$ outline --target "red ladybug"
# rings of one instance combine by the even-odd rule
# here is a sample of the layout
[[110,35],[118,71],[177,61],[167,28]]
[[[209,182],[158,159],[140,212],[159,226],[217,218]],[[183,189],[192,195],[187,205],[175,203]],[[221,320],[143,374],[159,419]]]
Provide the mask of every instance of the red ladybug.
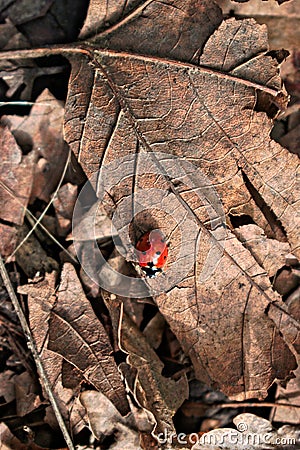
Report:
[[168,253],[168,248],[166,240],[163,234],[159,229],[155,229],[144,234],[139,240],[136,245],[136,247],[139,264],[141,268],[149,278],[154,278],[158,273],[162,272],[162,268],[165,264],[167,259]]

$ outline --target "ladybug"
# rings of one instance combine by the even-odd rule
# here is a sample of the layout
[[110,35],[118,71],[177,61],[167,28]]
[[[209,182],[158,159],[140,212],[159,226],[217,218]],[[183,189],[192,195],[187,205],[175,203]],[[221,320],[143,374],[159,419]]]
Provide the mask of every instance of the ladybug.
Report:
[[165,264],[167,259],[168,253],[168,248],[166,240],[163,234],[159,229],[155,229],[144,234],[138,241],[136,245],[136,251],[138,258],[138,262],[140,267],[146,275],[146,276],[150,278],[154,278],[157,274],[162,272],[162,268]]

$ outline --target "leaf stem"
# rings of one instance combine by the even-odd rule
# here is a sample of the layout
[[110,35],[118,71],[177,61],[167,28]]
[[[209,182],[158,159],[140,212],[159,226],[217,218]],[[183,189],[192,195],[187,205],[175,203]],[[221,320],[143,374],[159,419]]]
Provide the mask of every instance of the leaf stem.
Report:
[[231,80],[252,88],[256,90],[259,90],[276,97],[281,91],[248,80],[244,78],[238,77],[222,71],[199,65],[195,65],[187,62],[181,62],[176,60],[172,60],[164,57],[139,55],[122,51],[107,50],[99,48],[94,44],[88,41],[76,42],[73,44],[60,45],[42,48],[29,49],[0,52],[0,60],[13,59],[21,59],[45,57],[55,55],[61,55],[66,57],[72,54],[78,54],[87,56],[95,64],[95,52],[101,60],[101,55],[114,57],[133,58],[145,62],[149,62],[167,64],[177,68],[184,68],[192,71],[193,70],[212,75],[218,76],[223,79]]

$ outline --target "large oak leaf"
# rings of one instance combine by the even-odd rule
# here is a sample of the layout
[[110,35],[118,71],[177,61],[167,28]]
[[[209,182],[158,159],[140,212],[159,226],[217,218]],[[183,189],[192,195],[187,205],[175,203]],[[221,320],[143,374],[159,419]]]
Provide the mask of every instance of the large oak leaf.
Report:
[[[288,346],[291,342],[290,335],[281,330],[287,344],[266,312],[273,301],[278,311],[276,326],[280,325],[280,299],[272,290],[265,270],[257,263],[248,249],[229,230],[222,250],[222,231],[224,236],[224,222],[219,211],[212,205],[215,223],[209,220],[210,186],[221,200],[226,218],[232,212],[246,214],[265,229],[268,219],[251,194],[253,190],[281,223],[286,237],[295,255],[300,255],[299,243],[298,210],[299,202],[298,159],[269,138],[272,122],[264,112],[255,111],[258,95],[264,94],[264,105],[278,102],[279,81],[276,69],[277,62],[266,52],[267,48],[265,29],[251,20],[240,22],[231,20],[223,24],[207,44],[198,66],[161,57],[106,50],[94,50],[94,73],[86,64],[85,58],[74,60],[66,120],[66,136],[88,174],[104,169],[112,161],[118,161],[123,171],[122,158],[134,156],[135,160],[130,177],[125,175],[109,190],[105,206],[110,216],[127,197],[136,198],[140,190],[148,190],[150,198],[155,189],[151,212],[135,219],[141,229],[162,228],[170,240],[170,259],[165,277],[148,285],[166,284],[165,293],[155,297],[157,304],[192,361],[198,378],[211,384],[236,398],[263,397],[275,378],[285,378],[296,365]],[[172,169],[174,156],[180,158],[185,176]],[[142,156],[151,152],[151,161],[148,169]],[[185,274],[186,259],[194,261],[191,267]],[[120,233],[125,245],[130,246],[129,238]],[[157,167],[157,171],[150,170],[151,164]],[[132,209],[126,217],[135,215]],[[213,256],[211,268],[207,262]],[[197,190],[202,193],[202,199],[197,194]]]

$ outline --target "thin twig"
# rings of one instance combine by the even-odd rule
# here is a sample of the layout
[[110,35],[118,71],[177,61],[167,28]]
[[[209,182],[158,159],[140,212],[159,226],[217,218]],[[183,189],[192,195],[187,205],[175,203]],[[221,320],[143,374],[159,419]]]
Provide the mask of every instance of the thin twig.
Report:
[[39,106],[48,106],[51,104],[49,103],[39,103],[28,101],[21,100],[19,101],[8,101],[4,102],[0,101],[0,107],[7,106],[34,106],[32,105]]
[[51,386],[44,368],[35,342],[23,311],[15,293],[9,277],[1,255],[0,256],[0,271],[2,279],[18,317],[27,342],[27,346],[32,353],[41,381],[46,392],[65,440],[67,445],[70,450],[75,450],[73,443],[67,428],[52,391]]
[[300,405],[284,403],[268,402],[260,402],[262,403],[254,402],[246,402],[242,403],[227,403],[216,405],[219,408],[243,408],[243,407],[247,408],[251,407],[260,408],[264,407],[275,408],[281,407],[296,408],[300,408]]

